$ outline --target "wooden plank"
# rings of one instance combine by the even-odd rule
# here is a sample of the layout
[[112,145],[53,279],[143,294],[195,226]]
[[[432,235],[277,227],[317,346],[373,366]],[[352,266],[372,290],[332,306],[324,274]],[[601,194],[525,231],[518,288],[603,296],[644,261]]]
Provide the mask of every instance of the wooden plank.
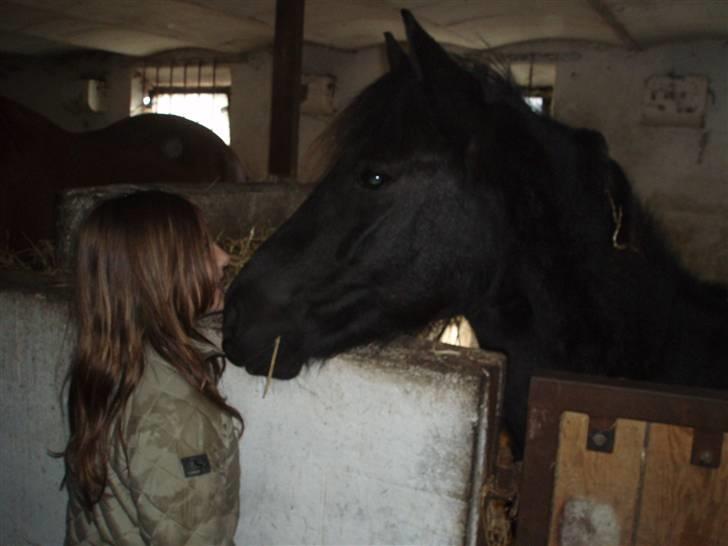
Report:
[[[699,428],[705,431],[728,431],[728,392],[673,386],[658,385],[626,380],[550,371],[532,376],[530,388],[527,437],[520,493],[518,524],[516,540],[518,546],[547,546],[551,535],[553,500],[561,415],[567,410],[595,416],[613,417]],[[627,544],[634,546],[634,537]],[[713,514],[708,513],[703,517],[712,518]],[[572,543],[564,546],[575,546],[579,543]]]
[[300,114],[304,11],[305,0],[276,0],[276,14],[271,113],[271,124],[269,154],[269,172],[274,175],[293,179],[297,172],[299,120]]
[[616,424],[614,446],[611,454],[588,450],[586,446],[589,423],[589,415],[573,412],[566,412],[562,415],[559,434],[559,446],[555,471],[555,481],[548,546],[577,545],[602,546],[617,546],[630,543],[633,532],[633,515],[638,502],[641,467],[641,456],[646,426],[644,422],[624,419],[617,419]]
[[722,460],[719,468],[704,468],[690,463],[693,438],[692,428],[655,424],[650,428],[640,515],[637,531],[636,546],[728,546],[728,451],[728,433],[723,436]]

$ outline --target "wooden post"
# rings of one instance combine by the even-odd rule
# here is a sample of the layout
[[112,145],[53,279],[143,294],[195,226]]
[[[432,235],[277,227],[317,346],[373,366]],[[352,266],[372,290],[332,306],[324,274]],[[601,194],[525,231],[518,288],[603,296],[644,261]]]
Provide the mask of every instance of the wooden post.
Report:
[[304,14],[304,0],[277,0],[276,8],[275,36],[271,112],[271,125],[269,149],[269,174],[292,179],[297,173],[299,116],[300,110],[302,53]]

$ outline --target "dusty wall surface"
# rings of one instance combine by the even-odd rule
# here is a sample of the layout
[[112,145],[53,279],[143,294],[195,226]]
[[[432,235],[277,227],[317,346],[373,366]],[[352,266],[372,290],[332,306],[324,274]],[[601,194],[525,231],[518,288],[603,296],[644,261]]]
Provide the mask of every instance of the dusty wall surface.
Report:
[[[39,113],[66,130],[81,131],[99,129],[128,116],[131,90],[131,68],[126,57],[100,52],[85,53],[53,57],[27,57],[19,56],[3,58],[0,62],[0,95],[10,98]],[[89,79],[105,80],[108,96],[108,109],[104,112],[93,112],[84,98],[84,82]]]
[[[489,411],[489,370],[500,370],[503,362],[499,355],[412,340],[383,349],[364,348],[315,365],[291,382],[275,381],[263,399],[265,380],[229,365],[222,388],[246,420],[246,430],[241,442],[241,518],[235,542],[251,546],[277,544],[434,544],[474,544],[479,494],[484,469],[485,437],[495,418]],[[0,277],[0,430],[0,484],[0,544],[61,544],[64,537],[66,492],[58,489],[63,476],[63,462],[47,454],[63,448],[65,437],[60,395],[73,341],[73,329],[68,320],[67,290],[54,288],[36,278],[4,276]]]

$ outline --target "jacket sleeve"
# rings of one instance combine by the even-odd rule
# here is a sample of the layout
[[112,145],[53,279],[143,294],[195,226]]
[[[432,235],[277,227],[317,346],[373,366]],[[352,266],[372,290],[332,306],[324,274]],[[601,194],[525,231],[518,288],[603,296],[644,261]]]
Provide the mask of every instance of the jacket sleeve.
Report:
[[237,439],[229,429],[230,421],[213,413],[206,414],[187,400],[162,395],[155,403],[153,411],[146,412],[134,426],[133,433],[128,436],[127,452],[129,488],[136,508],[141,537],[145,544],[159,546],[195,546],[232,545],[238,517],[240,475]]

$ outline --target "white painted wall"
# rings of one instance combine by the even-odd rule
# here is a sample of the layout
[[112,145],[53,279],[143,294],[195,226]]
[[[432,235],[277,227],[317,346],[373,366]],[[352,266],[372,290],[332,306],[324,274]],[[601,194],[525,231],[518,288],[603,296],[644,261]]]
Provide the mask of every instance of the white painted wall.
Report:
[[0,545],[47,545],[62,544],[65,525],[65,491],[60,490],[65,469],[62,460],[50,457],[50,452],[61,452],[66,438],[60,395],[71,351],[70,332],[67,328],[68,309],[65,298],[59,298],[53,291],[40,290],[28,293],[0,291],[0,411],[3,416],[0,425]]

